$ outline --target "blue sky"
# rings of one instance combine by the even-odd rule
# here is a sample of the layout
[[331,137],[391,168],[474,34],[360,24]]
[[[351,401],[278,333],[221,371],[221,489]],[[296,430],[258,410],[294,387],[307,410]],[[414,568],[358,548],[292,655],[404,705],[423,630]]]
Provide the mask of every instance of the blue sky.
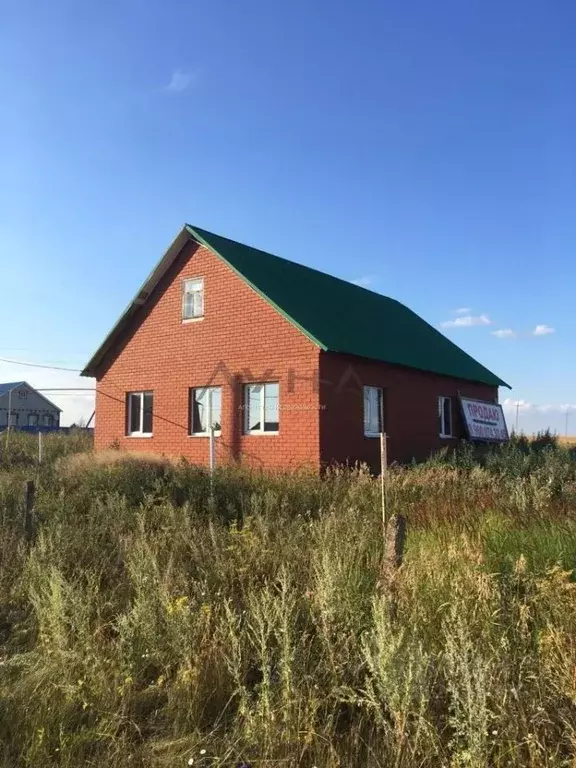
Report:
[[[81,368],[185,220],[351,280],[401,300],[514,386],[501,392],[515,420],[515,401],[521,401],[520,426],[528,431],[549,425],[564,431],[563,406],[576,405],[575,326],[572,317],[576,272],[576,46],[576,5],[570,0],[371,1],[209,2],[174,0],[79,2],[71,0],[0,0],[0,249],[2,265],[0,312],[0,357]],[[91,385],[71,374],[0,363],[0,380],[27,378],[36,387]],[[68,421],[92,410],[89,394],[58,397]]]

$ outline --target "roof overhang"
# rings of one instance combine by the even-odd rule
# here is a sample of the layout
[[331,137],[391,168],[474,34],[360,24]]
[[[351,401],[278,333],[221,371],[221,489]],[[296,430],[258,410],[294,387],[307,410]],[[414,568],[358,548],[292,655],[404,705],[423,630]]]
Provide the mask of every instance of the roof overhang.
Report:
[[[114,348],[122,336],[123,332],[130,327],[133,317],[146,303],[159,283],[174,263],[185,246],[191,241],[206,247],[222,259],[237,274],[260,295],[274,307],[290,322],[297,327],[316,344],[323,350],[337,352],[336,348],[329,350],[324,344],[315,338],[304,328],[288,315],[245,276],[238,271],[235,266],[202,237],[201,232],[197,232],[195,228],[189,225],[184,225],[174,240],[142,285],[137,293],[80,374],[87,377],[95,377],[98,370],[108,355]],[[495,379],[490,382],[490,386],[501,386],[511,388],[507,383],[497,377],[486,369],[486,373]],[[480,381],[477,379],[467,379],[471,381]],[[479,383],[488,383],[486,380]]]
[[137,293],[106,337],[100,346],[81,372],[80,376],[95,377],[97,370],[107,355],[111,351],[120,335],[129,325],[133,316],[146,302],[155,288],[174,262],[186,244],[193,239],[188,229],[184,226],[144,282]]

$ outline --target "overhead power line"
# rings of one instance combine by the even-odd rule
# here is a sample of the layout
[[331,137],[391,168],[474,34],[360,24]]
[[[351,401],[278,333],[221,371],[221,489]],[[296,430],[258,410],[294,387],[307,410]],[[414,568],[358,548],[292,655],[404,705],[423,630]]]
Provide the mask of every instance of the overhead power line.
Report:
[[32,363],[34,362],[16,360],[12,359],[0,358],[0,362],[31,367],[64,371],[80,373],[82,369],[76,369],[65,367],[46,364]]
[[48,387],[46,388],[33,388],[37,391],[42,392],[73,392],[84,391],[95,392],[97,388],[93,387]]

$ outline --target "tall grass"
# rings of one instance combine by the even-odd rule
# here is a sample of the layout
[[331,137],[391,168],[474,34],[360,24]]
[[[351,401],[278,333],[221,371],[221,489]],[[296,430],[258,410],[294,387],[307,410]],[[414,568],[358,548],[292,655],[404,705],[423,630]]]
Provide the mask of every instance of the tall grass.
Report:
[[[571,575],[576,563],[576,465],[568,448],[513,445],[477,456],[468,449],[410,468],[391,468],[388,485],[389,507],[408,518],[407,556],[395,582],[394,611],[381,580],[380,486],[363,470],[330,471],[325,476],[252,473],[238,469],[218,469],[213,478],[186,463],[114,452],[95,459],[84,442],[46,441],[47,462],[37,469],[32,445],[19,435],[19,460],[3,458],[0,473],[0,766],[123,766],[234,766],[244,761],[254,766],[385,767],[573,766],[576,754],[576,588]],[[30,547],[23,539],[22,485],[29,475],[38,479],[37,508],[43,517]]]

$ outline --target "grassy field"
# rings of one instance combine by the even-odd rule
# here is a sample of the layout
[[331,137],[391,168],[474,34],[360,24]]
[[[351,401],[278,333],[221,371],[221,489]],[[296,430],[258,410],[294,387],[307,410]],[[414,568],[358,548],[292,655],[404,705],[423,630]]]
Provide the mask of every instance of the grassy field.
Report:
[[[362,471],[333,471],[321,480],[308,474],[268,475],[221,469],[213,477],[187,464],[135,458],[114,451],[95,460],[83,436],[46,438],[46,461],[40,470],[34,465],[35,442],[26,436],[12,435],[8,452],[0,448],[0,767],[152,766],[296,766],[326,768],[576,766],[576,588],[571,571],[576,564],[576,463],[570,450],[544,441],[521,440],[479,456],[467,448],[420,466],[390,471],[387,494],[390,510],[406,516],[408,529],[405,563],[392,579],[382,571],[380,483]],[[38,527],[31,543],[24,538],[23,486],[31,477],[37,480]]]
[[564,445],[576,445],[576,436],[558,436],[557,440],[558,440],[559,444]]

